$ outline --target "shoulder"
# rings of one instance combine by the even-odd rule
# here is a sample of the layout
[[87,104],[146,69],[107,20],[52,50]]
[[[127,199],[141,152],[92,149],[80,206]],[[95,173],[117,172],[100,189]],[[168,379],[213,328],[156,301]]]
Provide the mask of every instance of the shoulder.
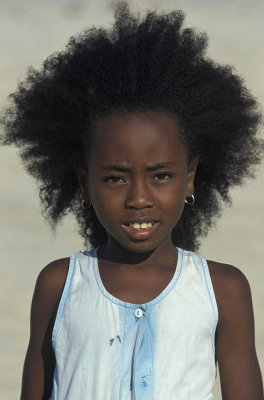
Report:
[[21,399],[50,398],[52,390],[52,384],[55,365],[55,360],[52,345],[52,332],[56,313],[67,275],[69,262],[69,258],[66,258],[54,261],[46,266],[40,273],[37,279],[31,307],[30,339],[24,366],[22,389]]
[[210,274],[219,311],[219,324],[226,318],[231,318],[235,315],[238,317],[243,308],[251,308],[252,305],[250,285],[246,277],[239,269],[234,266],[213,261],[207,261]]
[[223,399],[263,399],[263,393],[261,375],[259,366],[256,354],[254,332],[254,317],[250,287],[247,279],[243,273],[237,268],[231,265],[208,261],[208,265],[213,285],[218,306],[219,315],[215,338],[216,350],[216,356],[218,361]]
[[64,286],[68,271],[70,259],[69,257],[65,258],[64,258],[53,261],[41,270],[37,279],[37,285],[41,287],[48,287],[51,291],[55,291],[55,292],[63,286]]
[[65,281],[67,274],[69,266],[70,258],[66,257],[67,258],[63,258],[56,260],[53,261],[43,268],[39,274],[37,281],[38,282],[44,284],[53,284],[55,285],[61,283],[61,281]]
[[216,292],[232,292],[249,291],[249,285],[248,281],[246,277],[241,270],[236,267],[232,265],[217,262],[208,260],[207,262],[210,274],[214,288]]
[[64,286],[66,280],[69,262],[69,258],[66,258],[54,261],[47,265],[40,273],[37,279],[32,301],[31,314],[31,328],[34,333],[34,336],[41,336],[49,327],[50,323],[52,324],[54,320]]
[[36,282],[36,285],[33,299],[35,303],[36,302],[45,303],[48,307],[53,309],[57,305],[62,293],[65,283],[67,276],[69,265],[70,258],[63,258],[54,261],[50,263],[40,272]]

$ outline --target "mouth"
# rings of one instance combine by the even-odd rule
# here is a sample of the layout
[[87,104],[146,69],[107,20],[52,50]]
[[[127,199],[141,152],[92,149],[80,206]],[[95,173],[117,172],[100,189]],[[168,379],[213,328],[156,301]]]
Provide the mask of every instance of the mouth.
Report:
[[137,222],[129,223],[128,226],[136,230],[150,229],[154,224],[156,222],[151,221],[149,222],[142,222],[144,223]]
[[156,230],[160,223],[159,221],[148,221],[144,222],[134,222],[126,224],[121,225],[123,229],[128,235],[131,238],[137,240],[144,240],[150,237],[152,233]]

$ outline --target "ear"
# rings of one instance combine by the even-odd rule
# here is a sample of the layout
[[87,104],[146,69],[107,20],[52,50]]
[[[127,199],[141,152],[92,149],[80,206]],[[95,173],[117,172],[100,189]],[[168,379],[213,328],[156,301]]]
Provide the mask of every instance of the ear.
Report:
[[194,193],[194,184],[195,176],[197,169],[199,161],[199,157],[198,156],[194,158],[189,162],[188,169],[187,188],[186,197],[191,197]]
[[88,189],[88,176],[87,171],[84,167],[80,166],[78,166],[75,170],[79,184],[80,187],[83,200],[88,201],[90,201]]

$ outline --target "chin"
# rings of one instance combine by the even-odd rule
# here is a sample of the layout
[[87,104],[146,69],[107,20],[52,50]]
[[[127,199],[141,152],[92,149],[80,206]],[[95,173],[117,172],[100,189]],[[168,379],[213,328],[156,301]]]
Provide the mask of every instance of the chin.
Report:
[[139,242],[134,242],[130,244],[121,244],[120,242],[120,246],[126,251],[137,254],[145,254],[154,252],[160,245],[161,244],[152,244],[147,241],[137,241]]

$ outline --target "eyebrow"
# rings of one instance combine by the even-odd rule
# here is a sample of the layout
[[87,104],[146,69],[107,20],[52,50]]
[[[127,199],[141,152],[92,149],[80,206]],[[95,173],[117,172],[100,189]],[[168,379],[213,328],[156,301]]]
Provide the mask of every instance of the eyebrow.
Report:
[[[176,164],[175,162],[163,162],[147,167],[148,172],[149,171],[155,171],[161,169],[167,168],[173,166],[177,165]],[[128,168],[116,165],[108,165],[100,167],[100,169],[105,170],[109,170],[123,172],[129,172],[130,170],[130,168]]]

